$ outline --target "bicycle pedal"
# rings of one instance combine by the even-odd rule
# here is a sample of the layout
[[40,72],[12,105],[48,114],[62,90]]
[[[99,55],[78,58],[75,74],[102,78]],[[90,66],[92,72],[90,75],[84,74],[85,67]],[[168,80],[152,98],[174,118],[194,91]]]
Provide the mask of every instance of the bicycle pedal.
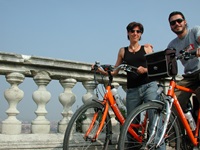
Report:
[[92,137],[88,136],[84,138],[87,142],[88,141],[90,140],[92,142],[96,142],[96,139]]

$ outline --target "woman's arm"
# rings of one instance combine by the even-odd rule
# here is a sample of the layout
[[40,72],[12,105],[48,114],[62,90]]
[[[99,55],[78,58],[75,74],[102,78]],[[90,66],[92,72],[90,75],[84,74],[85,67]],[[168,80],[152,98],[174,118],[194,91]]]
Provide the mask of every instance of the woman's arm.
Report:
[[[124,47],[122,47],[121,49],[120,47],[117,58],[115,65],[115,67],[119,66],[122,62],[123,61],[124,53],[125,49],[124,51]],[[113,70],[112,75],[117,75],[119,71],[119,69],[114,71]]]

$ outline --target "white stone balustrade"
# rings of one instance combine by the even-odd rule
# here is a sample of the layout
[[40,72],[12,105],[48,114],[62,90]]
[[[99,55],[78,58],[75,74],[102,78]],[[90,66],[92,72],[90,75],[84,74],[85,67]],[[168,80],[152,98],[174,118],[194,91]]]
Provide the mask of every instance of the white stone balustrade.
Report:
[[[86,93],[82,95],[83,104],[97,98],[95,94],[96,83],[94,81],[94,75],[91,71],[91,66],[92,64],[73,61],[62,60],[60,59],[31,56],[22,55],[18,54],[0,52],[0,75],[4,75],[6,77],[6,81],[10,84],[10,87],[4,91],[4,97],[8,104],[8,109],[6,110],[7,118],[3,120],[0,120],[0,149],[37,149],[41,148],[46,149],[62,149],[62,142],[65,130],[70,119],[73,114],[72,107],[75,103],[77,101],[76,96],[77,93],[72,92],[73,87],[78,83],[76,82],[81,82],[86,91]],[[32,94],[32,100],[37,106],[35,112],[28,112],[31,113],[35,113],[36,117],[32,121],[30,127],[30,133],[22,133],[22,122],[16,118],[21,112],[17,108],[18,103],[23,103],[24,91],[19,88],[19,84],[23,84],[23,83],[26,78],[31,78],[38,87]],[[63,106],[63,110],[60,110],[60,114],[64,117],[58,122],[57,133],[50,133],[50,121],[45,116],[49,113],[46,109],[46,105],[51,101],[51,98],[54,93],[47,90],[48,86],[52,80],[58,81],[63,88],[63,92],[62,92],[57,96],[58,98],[57,102]],[[114,77],[114,81],[120,85],[125,86],[126,84],[125,74],[121,74],[118,76]],[[102,81],[100,76],[96,78],[101,85]],[[31,106],[24,106],[27,107],[33,107]]]

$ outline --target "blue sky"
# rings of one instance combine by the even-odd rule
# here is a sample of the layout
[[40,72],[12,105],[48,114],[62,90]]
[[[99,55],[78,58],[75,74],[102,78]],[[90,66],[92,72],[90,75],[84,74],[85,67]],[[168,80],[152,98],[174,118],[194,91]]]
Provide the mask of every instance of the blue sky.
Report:
[[[98,0],[75,0],[71,1],[67,0],[0,0],[0,51],[21,54],[38,56],[84,62],[93,63],[97,60],[103,63],[107,63],[114,64],[116,60],[117,54],[120,47],[127,46],[129,43],[126,36],[126,28],[127,24],[133,21],[141,22],[144,26],[144,33],[142,36],[141,44],[150,43],[154,46],[154,51],[164,50],[167,46],[170,40],[174,38],[175,34],[171,32],[168,22],[168,17],[169,13],[175,10],[182,11],[185,16],[189,26],[200,25],[200,21],[199,17],[200,12],[199,8],[200,4],[200,0],[168,0],[164,1],[158,0],[140,0],[136,1],[132,0]],[[5,118],[5,115],[1,117],[2,111],[4,114],[6,109],[6,104],[5,100],[0,99],[0,117]],[[0,89],[2,94],[6,87],[1,87]],[[33,91],[37,89],[37,88],[34,84]],[[33,111],[37,108],[34,106]],[[31,86],[35,83],[30,83]],[[63,107],[57,106],[61,109]],[[29,105],[28,101],[26,105]],[[53,105],[53,102],[49,104]]]

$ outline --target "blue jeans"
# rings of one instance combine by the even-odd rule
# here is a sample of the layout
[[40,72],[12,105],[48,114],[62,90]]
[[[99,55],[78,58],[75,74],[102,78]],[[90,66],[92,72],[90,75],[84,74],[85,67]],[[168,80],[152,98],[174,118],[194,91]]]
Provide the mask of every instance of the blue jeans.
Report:
[[154,100],[159,98],[158,93],[157,95],[157,91],[158,87],[156,82],[151,82],[137,87],[136,88],[132,88],[127,90],[126,100],[127,114],[128,115],[129,115],[131,111],[135,109],[136,107],[140,105],[144,102],[145,103],[149,101],[150,100]]
[[[137,87],[136,88],[132,88],[127,90],[126,103],[127,110],[127,114],[128,116],[131,112],[133,110],[138,106],[151,100],[158,100],[159,98],[159,94],[158,96],[157,91],[158,87],[156,82],[151,82]],[[166,149],[165,144],[163,144],[156,150],[164,150]],[[149,114],[150,121],[153,120],[153,113],[152,116],[150,111]],[[149,123],[152,124],[154,123],[152,122]],[[150,126],[151,129],[151,125]],[[151,130],[150,128],[149,130]]]

